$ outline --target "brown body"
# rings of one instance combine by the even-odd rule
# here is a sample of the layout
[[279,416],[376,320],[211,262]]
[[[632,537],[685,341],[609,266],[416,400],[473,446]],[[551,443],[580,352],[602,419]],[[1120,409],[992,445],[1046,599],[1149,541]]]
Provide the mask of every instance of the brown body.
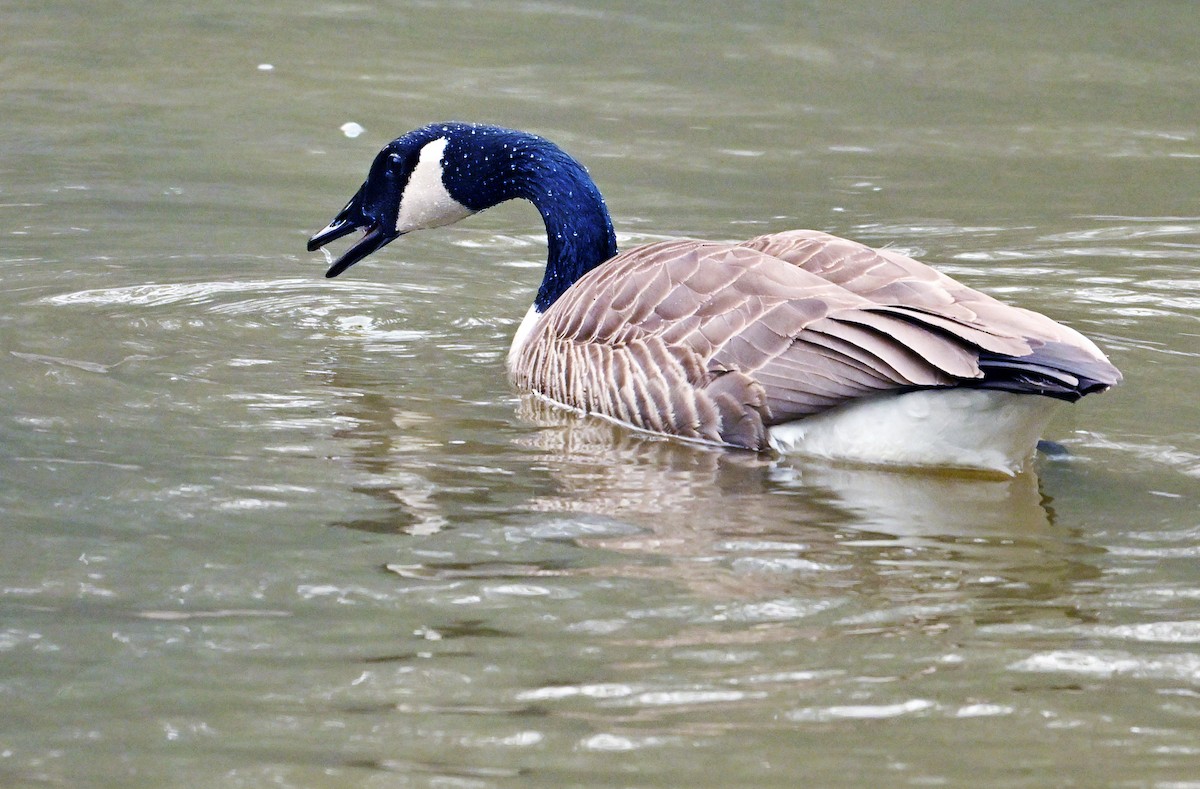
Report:
[[[740,244],[679,240],[647,245],[622,253],[583,276],[515,344],[510,359],[513,381],[554,401],[656,433],[762,451],[769,448],[769,430],[875,394],[933,388],[990,385],[980,357],[1012,359],[1080,391],[1051,395],[1068,401],[1116,382],[1121,376],[1090,340],[1038,313],[1006,305],[905,256],[814,231],[801,230],[765,235]],[[1007,381],[997,389],[1021,392],[1020,383]]]

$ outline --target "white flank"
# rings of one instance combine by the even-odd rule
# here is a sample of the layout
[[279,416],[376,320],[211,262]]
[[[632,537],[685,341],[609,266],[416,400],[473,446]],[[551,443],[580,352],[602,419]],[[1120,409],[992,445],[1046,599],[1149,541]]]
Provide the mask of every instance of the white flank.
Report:
[[475,212],[460,203],[449,194],[442,180],[443,170],[441,159],[448,142],[447,138],[439,138],[428,143],[421,150],[417,164],[410,176],[402,196],[396,224],[396,232],[403,233],[442,226],[462,220]]
[[771,427],[769,437],[772,448],[783,454],[794,453],[874,465],[938,467],[987,471],[1013,475],[1021,470],[1034,451],[1041,434],[1060,401],[1051,398],[980,389],[950,388],[870,396],[805,419]]
[[537,310],[536,305],[531,305],[516,331],[507,358],[507,363],[509,370],[513,369],[516,360],[521,350],[529,339],[535,325],[543,314]]

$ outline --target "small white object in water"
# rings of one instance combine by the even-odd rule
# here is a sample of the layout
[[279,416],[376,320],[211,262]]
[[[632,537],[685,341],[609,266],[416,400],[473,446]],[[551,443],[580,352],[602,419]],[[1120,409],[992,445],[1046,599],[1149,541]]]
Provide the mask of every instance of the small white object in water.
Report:
[[347,138],[356,138],[365,132],[365,128],[356,122],[346,122],[339,128]]
[[270,71],[274,70],[273,64],[267,63],[262,63],[257,66],[258,71]]
[[327,247],[321,247],[320,250],[323,254],[328,265],[333,265],[334,259],[332,255],[329,251]]

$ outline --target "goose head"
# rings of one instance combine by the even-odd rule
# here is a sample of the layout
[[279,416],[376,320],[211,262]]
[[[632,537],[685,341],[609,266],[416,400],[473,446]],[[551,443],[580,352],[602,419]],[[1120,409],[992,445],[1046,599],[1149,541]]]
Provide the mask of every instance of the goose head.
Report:
[[447,150],[462,130],[448,124],[415,130],[389,143],[375,157],[365,181],[345,206],[328,225],[308,239],[308,250],[314,251],[332,241],[358,230],[364,231],[364,235],[336,260],[326,273],[326,277],[335,277],[357,262],[408,232],[457,222],[483,207],[469,208],[449,190],[445,179]]
[[440,123],[416,129],[392,141],[379,152],[359,190],[329,224],[309,239],[309,252],[360,229],[364,235],[335,261],[325,275],[332,278],[405,233],[450,224],[506,200],[520,198],[532,201],[546,224],[548,247],[547,270],[536,300],[540,312],[585,272],[617,254],[615,235],[602,197],[583,166],[547,139],[524,132],[482,124]]

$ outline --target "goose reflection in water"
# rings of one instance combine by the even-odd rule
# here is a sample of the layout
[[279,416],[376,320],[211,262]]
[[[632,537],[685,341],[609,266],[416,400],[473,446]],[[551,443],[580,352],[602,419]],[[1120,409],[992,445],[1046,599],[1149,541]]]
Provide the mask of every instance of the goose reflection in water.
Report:
[[561,490],[532,503],[536,509],[607,516],[638,526],[636,534],[594,538],[591,543],[616,550],[653,553],[676,560],[666,565],[642,565],[639,574],[659,575],[723,593],[763,593],[811,583],[887,588],[913,592],[974,588],[981,597],[1053,599],[1076,581],[1097,577],[1099,571],[1085,560],[1096,551],[1083,543],[1081,533],[1056,526],[1053,509],[1033,470],[1008,478],[857,468],[795,458],[773,461],[742,453],[700,449],[674,442],[634,436],[598,420],[567,414],[531,396],[522,401],[521,417],[542,426],[524,441],[553,467]]
[[[634,434],[603,421],[570,413],[528,394],[518,401],[516,419],[501,420],[507,408],[497,403],[497,418],[472,427],[398,407],[397,400],[335,375],[325,383],[359,393],[341,414],[347,426],[335,438],[349,450],[343,455],[363,481],[356,489],[385,505],[376,515],[337,523],[341,527],[424,540],[446,529],[507,533],[518,558],[460,556],[414,564],[407,542],[388,561],[400,574],[415,579],[478,579],[586,575],[665,581],[710,599],[759,600],[798,596],[815,599],[858,597],[865,611],[875,606],[883,616],[926,622],[964,614],[978,621],[1011,621],[1050,615],[1089,619],[1075,585],[1100,574],[1091,561],[1098,549],[1089,546],[1078,529],[1057,525],[1054,509],[1033,470],[1008,478],[884,470],[708,448]],[[565,541],[607,558],[579,563],[570,551],[557,559],[529,558],[528,540]],[[477,440],[461,447],[451,435],[467,428]]]

